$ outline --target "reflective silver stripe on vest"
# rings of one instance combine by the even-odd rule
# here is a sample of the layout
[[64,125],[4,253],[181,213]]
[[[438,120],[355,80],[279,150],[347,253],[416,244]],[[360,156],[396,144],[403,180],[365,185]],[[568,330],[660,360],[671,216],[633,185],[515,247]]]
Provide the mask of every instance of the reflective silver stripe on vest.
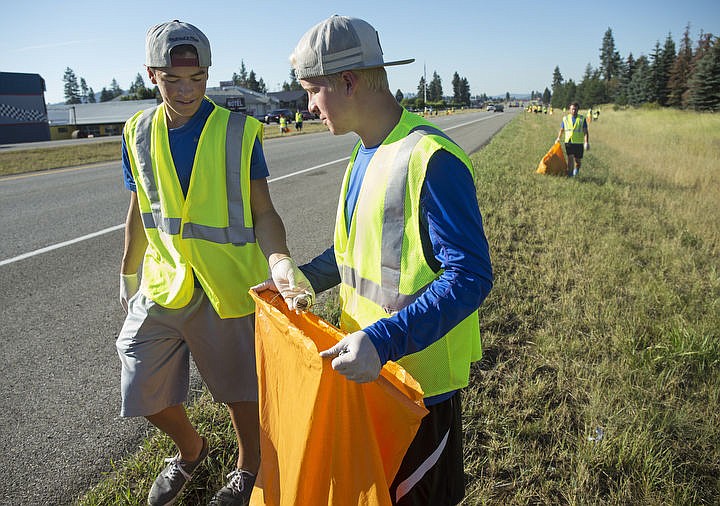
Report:
[[[229,222],[228,227],[215,227],[189,222],[183,227],[182,237],[188,239],[201,239],[220,244],[242,244],[255,242],[254,228],[244,226],[244,205],[242,195],[240,173],[241,175],[242,145],[246,116],[238,113],[230,113],[226,134],[226,185]],[[142,213],[142,220],[145,228],[156,228],[170,235],[180,234],[181,219],[163,217],[157,185],[152,168],[152,158],[150,154],[152,122],[157,106],[143,112],[137,123],[136,132],[136,143],[138,156],[139,172],[150,203],[151,213]]]
[[341,266],[341,277],[343,282],[355,288],[358,294],[374,302],[383,308],[387,313],[392,314],[407,306],[423,293],[426,287],[422,287],[414,294],[403,294],[399,293],[402,246],[404,232],[405,198],[410,158],[413,151],[424,135],[434,134],[450,140],[446,134],[438,129],[428,125],[422,125],[415,128],[404,138],[390,169],[391,173],[386,189],[382,229],[381,260],[381,286],[370,280],[361,277],[351,266]]

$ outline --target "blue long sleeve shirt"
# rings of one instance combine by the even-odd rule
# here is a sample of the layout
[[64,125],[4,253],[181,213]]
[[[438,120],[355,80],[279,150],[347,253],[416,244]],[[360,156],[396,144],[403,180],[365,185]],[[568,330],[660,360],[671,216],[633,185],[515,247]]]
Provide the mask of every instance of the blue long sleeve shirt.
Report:
[[[394,315],[378,320],[364,329],[377,349],[382,364],[391,359],[395,361],[404,356],[421,350],[439,339],[478,308],[491,289],[493,279],[488,244],[484,232],[473,181],[470,173],[459,159],[445,150],[439,150],[431,157],[421,193],[421,211],[422,229],[429,244],[425,251],[426,258],[444,271],[415,301]],[[340,283],[340,277],[332,246],[301,268],[317,292],[321,292]],[[345,213],[351,217],[359,193],[353,187],[359,190],[367,163],[376,149],[361,147],[350,178]]]

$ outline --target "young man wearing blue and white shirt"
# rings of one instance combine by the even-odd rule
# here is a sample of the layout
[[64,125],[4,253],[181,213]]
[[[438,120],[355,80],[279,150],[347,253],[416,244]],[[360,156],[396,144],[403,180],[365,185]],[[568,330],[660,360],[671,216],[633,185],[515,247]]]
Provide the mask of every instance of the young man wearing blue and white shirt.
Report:
[[361,138],[354,150],[344,178],[337,212],[334,245],[301,268],[317,293],[340,284],[341,329],[349,334],[333,347],[319,353],[331,361],[333,369],[350,380],[363,383],[376,380],[385,361],[397,361],[417,379],[423,389],[429,414],[424,418],[389,491],[394,505],[457,505],[464,496],[460,390],[468,384],[470,363],[481,357],[478,309],[492,287],[491,263],[474,186],[472,165],[465,153],[437,127],[402,108],[389,90],[385,66],[409,63],[414,60],[385,62],[376,29],[363,20],[334,15],[310,29],[301,39],[290,58],[296,75],[309,97],[309,107],[336,136],[354,131]]

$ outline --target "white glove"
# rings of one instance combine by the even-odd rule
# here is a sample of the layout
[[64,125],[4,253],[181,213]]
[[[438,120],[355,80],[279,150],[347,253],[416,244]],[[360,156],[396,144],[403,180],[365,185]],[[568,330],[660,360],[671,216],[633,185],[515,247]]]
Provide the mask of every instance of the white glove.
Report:
[[306,311],[313,305],[315,298],[315,293],[309,281],[298,267],[291,257],[283,257],[271,266],[271,278],[253,288],[257,290],[268,289],[279,292],[283,297],[289,309],[297,311]]
[[590,145],[589,143],[585,143],[584,146],[584,150],[589,151],[590,149]]
[[120,279],[120,303],[127,314],[128,309],[128,301],[138,292],[139,284],[138,273],[133,274],[121,274]]
[[560,143],[560,137],[557,137],[555,141],[555,143]]
[[332,358],[332,368],[350,380],[360,383],[371,382],[378,378],[382,365],[377,350],[367,334],[361,330],[346,336],[334,346],[319,353],[322,358]]

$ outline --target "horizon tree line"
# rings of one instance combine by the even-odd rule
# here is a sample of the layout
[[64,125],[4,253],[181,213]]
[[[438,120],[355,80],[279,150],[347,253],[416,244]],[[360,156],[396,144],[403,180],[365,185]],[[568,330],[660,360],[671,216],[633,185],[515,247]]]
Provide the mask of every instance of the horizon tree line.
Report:
[[669,32],[662,46],[658,40],[649,56],[642,54],[636,58],[630,53],[624,59],[616,49],[611,27],[606,30],[600,50],[600,67],[594,68],[588,62],[581,81],[577,84],[571,79],[565,80],[558,65],[553,71],[551,96],[542,95],[543,103],[560,109],[577,100],[584,108],[609,102],[620,106],[642,106],[646,104],[663,107],[671,107],[701,111],[716,111],[720,109],[720,38],[701,31],[694,47],[690,37],[690,26],[688,23],[677,50],[672,36]]

